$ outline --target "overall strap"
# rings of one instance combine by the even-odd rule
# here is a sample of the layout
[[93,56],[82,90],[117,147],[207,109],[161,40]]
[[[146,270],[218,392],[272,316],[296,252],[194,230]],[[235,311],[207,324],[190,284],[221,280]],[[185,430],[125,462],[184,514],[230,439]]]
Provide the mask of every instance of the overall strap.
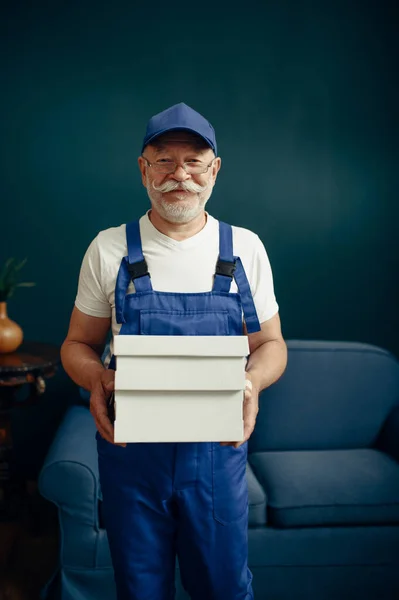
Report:
[[229,293],[234,270],[233,242],[231,226],[221,221],[219,223],[219,257],[216,266],[216,271],[214,280],[213,291]]
[[143,255],[142,248],[140,230],[139,221],[134,221],[126,224],[126,231],[128,254],[128,263],[127,267],[132,280],[133,280],[136,292],[143,292],[152,291],[152,287],[148,270],[147,264]]
[[250,287],[241,259],[233,255],[233,244],[232,227],[224,222],[219,222],[219,258],[217,262],[214,282],[213,291],[224,292],[229,292],[233,275],[236,282],[240,296],[247,330],[248,333],[254,333],[261,329],[251,291]]
[[130,281],[134,282],[136,292],[145,292],[152,291],[152,287],[146,261],[145,260],[142,251],[139,221],[135,221],[126,225],[126,234],[127,240],[128,256],[123,257],[118,274],[115,289],[115,303],[116,319],[119,324],[125,322],[124,315],[124,308],[125,298]]
[[248,333],[254,333],[260,331],[261,329],[249,283],[241,260],[239,257],[235,257],[236,268],[234,273],[234,277],[240,294],[246,327]]

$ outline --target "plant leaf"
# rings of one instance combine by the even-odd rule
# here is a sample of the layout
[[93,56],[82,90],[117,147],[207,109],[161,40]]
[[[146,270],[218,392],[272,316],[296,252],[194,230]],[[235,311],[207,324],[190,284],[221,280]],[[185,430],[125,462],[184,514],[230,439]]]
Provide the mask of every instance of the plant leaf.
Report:
[[12,296],[14,292],[16,287],[32,287],[37,284],[31,282],[27,282],[17,283],[17,274],[27,262],[27,257],[18,263],[14,257],[10,257],[12,258],[8,258],[3,267],[0,271],[0,293],[2,298],[8,298]]
[[0,273],[0,283],[1,285],[4,281],[7,275],[12,264],[15,259],[13,258],[9,258],[6,262],[2,269]]
[[15,261],[15,258],[13,257],[7,260],[5,264],[4,269],[7,270],[11,264]]
[[15,261],[15,258],[13,257],[7,260],[4,266],[4,272],[5,274],[11,271],[12,271],[13,267],[14,266],[12,266]]
[[26,258],[22,260],[19,264],[15,266],[15,271],[19,271],[26,263],[27,262],[27,258]]

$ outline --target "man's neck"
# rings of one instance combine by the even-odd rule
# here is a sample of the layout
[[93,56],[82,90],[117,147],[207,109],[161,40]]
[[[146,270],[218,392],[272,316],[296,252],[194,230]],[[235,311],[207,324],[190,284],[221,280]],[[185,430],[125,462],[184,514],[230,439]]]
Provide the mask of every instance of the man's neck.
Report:
[[153,226],[163,234],[177,241],[182,241],[195,235],[204,228],[207,220],[207,216],[205,210],[194,219],[188,223],[171,223],[162,218],[157,212],[152,209],[149,212],[148,216]]

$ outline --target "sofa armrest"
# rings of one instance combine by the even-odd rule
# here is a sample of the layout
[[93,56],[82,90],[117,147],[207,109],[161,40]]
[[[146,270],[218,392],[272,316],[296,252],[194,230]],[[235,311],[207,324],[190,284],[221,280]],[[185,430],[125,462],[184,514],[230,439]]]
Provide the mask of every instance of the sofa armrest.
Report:
[[397,461],[399,462],[399,404],[391,410],[382,427],[376,442],[376,447],[387,454],[393,457]]
[[80,406],[73,406],[67,412],[54,438],[40,473],[38,484],[40,493],[50,501],[54,503],[65,512],[81,522],[91,526],[98,527],[98,502],[101,497],[99,482],[97,449],[95,437],[96,427],[92,416],[88,408]]

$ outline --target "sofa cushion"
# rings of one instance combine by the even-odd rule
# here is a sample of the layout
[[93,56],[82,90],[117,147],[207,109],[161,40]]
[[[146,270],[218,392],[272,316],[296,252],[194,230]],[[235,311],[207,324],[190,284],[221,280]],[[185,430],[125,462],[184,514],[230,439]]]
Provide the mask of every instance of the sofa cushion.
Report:
[[268,520],[271,525],[282,527],[339,525],[388,524],[399,523],[399,463],[387,455],[376,449],[352,449],[344,450],[259,452],[249,455],[248,459],[255,475],[267,493],[268,503]]
[[248,525],[251,527],[264,526],[267,522],[267,498],[264,490],[256,478],[249,463],[247,461],[246,473],[248,488],[248,498],[249,506]]

